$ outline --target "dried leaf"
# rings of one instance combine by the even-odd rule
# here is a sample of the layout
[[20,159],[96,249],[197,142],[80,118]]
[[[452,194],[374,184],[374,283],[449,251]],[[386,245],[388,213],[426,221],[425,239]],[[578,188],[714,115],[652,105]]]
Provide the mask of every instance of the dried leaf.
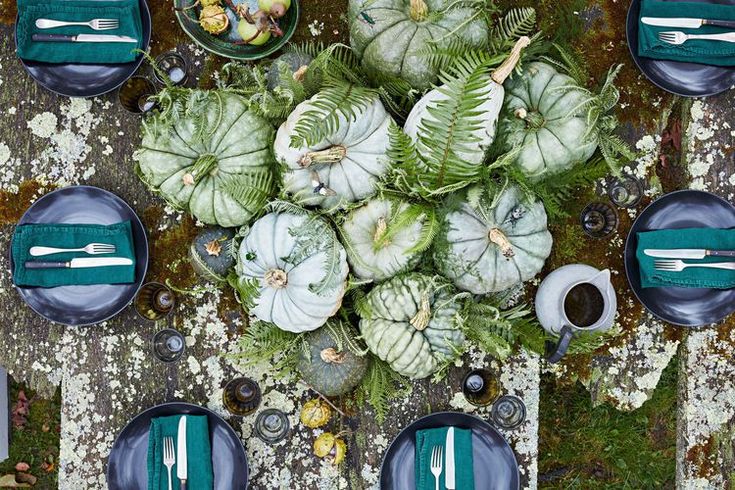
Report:
[[12,411],[12,419],[13,425],[17,428],[21,428],[25,425],[27,421],[27,417],[29,413],[30,406],[30,402],[22,390],[18,392],[18,399]]
[[17,482],[14,474],[8,474],[0,477],[0,488],[30,488],[30,485],[27,483]]
[[22,472],[20,472],[16,474],[16,481],[20,482],[21,483],[27,483],[34,486],[37,481],[37,477],[31,474]]
[[50,473],[54,471],[55,469],[55,464],[52,462],[45,462],[43,463],[42,463],[41,467],[45,472]]
[[28,463],[24,462],[18,462],[15,466],[15,470],[21,472],[26,472],[30,470],[30,466]]

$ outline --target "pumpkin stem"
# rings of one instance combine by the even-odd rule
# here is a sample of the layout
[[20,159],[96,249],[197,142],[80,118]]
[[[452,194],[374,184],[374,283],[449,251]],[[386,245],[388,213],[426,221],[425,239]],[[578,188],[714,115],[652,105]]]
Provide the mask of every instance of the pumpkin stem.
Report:
[[410,0],[410,7],[409,14],[411,19],[417,22],[421,22],[425,20],[428,15],[428,7],[424,0]]
[[191,172],[184,174],[182,178],[185,185],[193,185],[201,180],[204,176],[213,174],[216,170],[218,162],[217,157],[212,154],[205,154],[207,155],[202,155],[197,159],[192,168]]
[[541,129],[545,124],[545,120],[543,116],[539,113],[535,111],[528,112],[525,108],[518,108],[514,113],[516,117],[525,121],[528,128],[535,129]]
[[320,352],[320,356],[323,362],[327,363],[342,364],[345,358],[345,352],[339,353],[335,348],[332,347],[324,349]]
[[330,164],[339,162],[346,156],[347,150],[343,145],[336,145],[323,150],[309,152],[302,156],[299,162],[300,166],[305,168],[313,164],[324,163]]
[[387,223],[386,219],[382,216],[380,216],[377,221],[376,228],[373,237],[374,243],[377,245],[385,246],[385,244],[380,244],[380,243],[385,234],[387,230]]
[[512,258],[515,254],[512,245],[504,233],[498,228],[493,228],[488,232],[488,237],[491,242],[495,244],[501,249],[502,253],[506,258]]
[[267,271],[264,276],[264,280],[267,286],[272,288],[279,289],[284,288],[288,284],[288,280],[287,273],[281,269],[274,268]]
[[293,79],[296,81],[301,82],[305,79],[306,73],[308,69],[308,65],[301,65],[293,74]]
[[530,44],[530,37],[524,36],[518,39],[511,52],[504,62],[495,70],[491,76],[491,79],[501,86],[504,82],[512,73],[520,59],[521,51]]
[[426,293],[422,295],[419,309],[415,315],[410,319],[410,323],[416,330],[421,331],[425,330],[429,323],[431,311],[430,310],[430,304],[428,295]]

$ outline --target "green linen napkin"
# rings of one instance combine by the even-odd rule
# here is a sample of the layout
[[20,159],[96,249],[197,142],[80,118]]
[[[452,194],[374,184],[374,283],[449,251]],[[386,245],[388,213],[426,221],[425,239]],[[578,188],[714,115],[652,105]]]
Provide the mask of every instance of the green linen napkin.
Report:
[[[12,244],[12,254],[14,262],[14,283],[19,286],[31,286],[52,287],[64,285],[115,284],[135,282],[135,258],[131,222],[127,221],[111,225],[79,224],[37,224],[19,225],[16,229]],[[133,259],[133,264],[129,266],[115,266],[74,269],[65,268],[51,269],[27,269],[24,264],[28,260],[45,261],[66,261],[77,257],[121,257]],[[96,255],[92,256],[82,252],[61,253],[40,257],[30,257],[31,246],[46,246],[62,248],[81,248],[91,243],[102,243],[116,245],[116,252],[112,254]]]
[[639,56],[657,59],[699,63],[704,64],[724,66],[735,66],[735,43],[701,40],[691,40],[678,46],[662,42],[657,38],[660,31],[682,31],[689,34],[705,34],[732,31],[732,29],[710,26],[705,26],[695,29],[650,26],[640,22],[640,17],[691,17],[721,20],[735,20],[735,6],[711,3],[675,2],[656,0],[642,0],[640,9],[638,43],[638,52]]
[[[114,64],[134,61],[138,55],[133,50],[142,47],[142,30],[139,0],[109,0],[101,1],[79,0],[18,0],[17,55],[21,59],[43,62],[58,63]],[[32,35],[36,33],[73,35],[80,34],[124,35],[138,39],[138,44],[109,42],[103,43],[75,42],[33,42]],[[119,19],[119,29],[95,31],[85,26],[72,26],[38,30],[34,22],[39,18],[67,21],[87,21],[97,18]]]
[[[213,486],[213,476],[212,459],[207,415],[196,416],[187,414],[186,429],[187,467],[188,478],[187,483],[188,488],[192,490],[211,490]],[[178,445],[178,426],[181,415],[152,418],[149,435],[147,461],[148,490],[168,490],[168,475],[167,470],[163,463],[163,437],[173,437],[175,452]],[[174,464],[172,471],[173,490],[180,490],[180,483],[176,475],[176,464]]]
[[[432,451],[434,446],[445,446],[448,427],[437,428],[420,430],[416,432],[415,475],[416,490],[435,490],[435,480],[430,468]],[[455,481],[457,490],[474,490],[473,458],[472,447],[472,435],[471,430],[455,428],[454,444],[455,448]],[[439,480],[439,490],[445,490],[446,452],[445,448],[443,467]]]
[[[654,271],[654,261],[659,259],[643,254],[644,249],[688,249],[735,250],[735,229],[693,228],[686,229],[671,229],[637,233],[638,243],[636,254],[639,264],[641,282],[642,288],[675,286],[682,287],[727,289],[735,286],[735,271],[703,268],[687,268],[680,272]],[[725,257],[709,257],[695,262],[726,262],[732,260]],[[690,259],[684,262],[694,262]]]

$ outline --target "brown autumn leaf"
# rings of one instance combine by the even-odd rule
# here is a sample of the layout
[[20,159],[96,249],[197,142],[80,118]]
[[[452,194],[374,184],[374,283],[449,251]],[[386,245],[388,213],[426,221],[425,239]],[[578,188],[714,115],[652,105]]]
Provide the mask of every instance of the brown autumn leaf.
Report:
[[17,482],[14,474],[8,474],[0,477],[0,488],[30,488],[31,484],[21,482]]
[[54,471],[55,469],[55,465],[53,461],[52,460],[50,461],[46,461],[41,464],[41,467],[45,472],[50,473]]
[[30,466],[28,463],[24,462],[18,462],[15,466],[15,470],[21,472],[26,472],[30,470]]
[[18,399],[12,411],[12,419],[13,425],[17,428],[21,428],[25,425],[27,421],[27,417],[29,413],[30,405],[30,401],[26,396],[23,390],[18,391]]
[[16,474],[16,481],[17,481],[21,483],[27,483],[31,485],[31,486],[35,485],[37,481],[37,477],[31,474],[23,472],[20,472]]

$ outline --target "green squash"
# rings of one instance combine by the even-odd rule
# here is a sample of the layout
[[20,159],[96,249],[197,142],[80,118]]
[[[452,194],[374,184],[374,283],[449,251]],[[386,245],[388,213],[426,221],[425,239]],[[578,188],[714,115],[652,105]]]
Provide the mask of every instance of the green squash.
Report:
[[296,366],[302,378],[308,385],[321,394],[328,397],[340,396],[351,392],[360,382],[367,371],[368,361],[366,357],[357,355],[344,346],[340,346],[329,329],[328,325],[305,335],[304,340],[308,347],[308,353],[301,352]]
[[461,304],[457,299],[452,287],[435,278],[417,273],[412,273],[395,277],[377,286],[369,292],[359,308],[361,318],[359,326],[362,336],[370,351],[386,362],[398,373],[414,379],[424,378],[434,373],[446,362],[455,358],[464,348],[465,337],[459,326]]
[[497,195],[489,196],[486,191],[477,185],[466,191],[466,199],[456,208],[446,213],[435,245],[434,260],[438,270],[459,288],[477,294],[482,294],[501,291],[530,279],[540,272],[551,251],[552,237],[547,228],[547,214],[541,201],[528,202],[517,187],[511,186],[504,189]]
[[349,0],[350,44],[361,58],[363,67],[378,79],[386,76],[394,78],[399,77],[407,81],[416,89],[425,90],[438,80],[437,70],[428,63],[425,53],[430,44],[444,46],[454,39],[459,39],[474,47],[479,47],[486,43],[488,36],[488,28],[479,10],[482,6],[475,7],[452,0]]
[[597,141],[587,121],[585,103],[589,96],[572,78],[559,72],[551,65],[541,62],[533,62],[526,65],[521,75],[505,81],[505,99],[498,125],[498,137],[506,151],[521,146],[520,152],[515,159],[515,163],[525,174],[533,179],[541,179],[568,169],[577,163],[585,162],[593,155],[597,147]]
[[235,264],[235,258],[232,249],[232,242],[235,235],[235,230],[218,227],[208,227],[199,232],[193,240],[189,250],[190,259],[192,266],[199,276],[208,281],[216,284],[226,282],[227,276]]
[[314,58],[307,54],[294,51],[290,51],[283,54],[274,60],[267,70],[267,85],[268,89],[272,90],[282,85],[281,79],[281,75],[285,70],[285,74],[291,76],[294,80],[301,81],[305,75],[306,70],[308,70],[309,65]]
[[217,91],[207,92],[192,90],[189,99],[208,99],[203,113],[195,116],[188,113],[175,121],[172,127],[165,125],[158,113],[145,122],[142,146],[133,156],[137,161],[136,170],[140,178],[154,191],[159,193],[172,207],[189,212],[202,223],[227,227],[242,226],[262,209],[273,189],[273,174],[274,162],[271,151],[275,131],[266,120],[249,111],[246,101],[241,97],[230,93]]

